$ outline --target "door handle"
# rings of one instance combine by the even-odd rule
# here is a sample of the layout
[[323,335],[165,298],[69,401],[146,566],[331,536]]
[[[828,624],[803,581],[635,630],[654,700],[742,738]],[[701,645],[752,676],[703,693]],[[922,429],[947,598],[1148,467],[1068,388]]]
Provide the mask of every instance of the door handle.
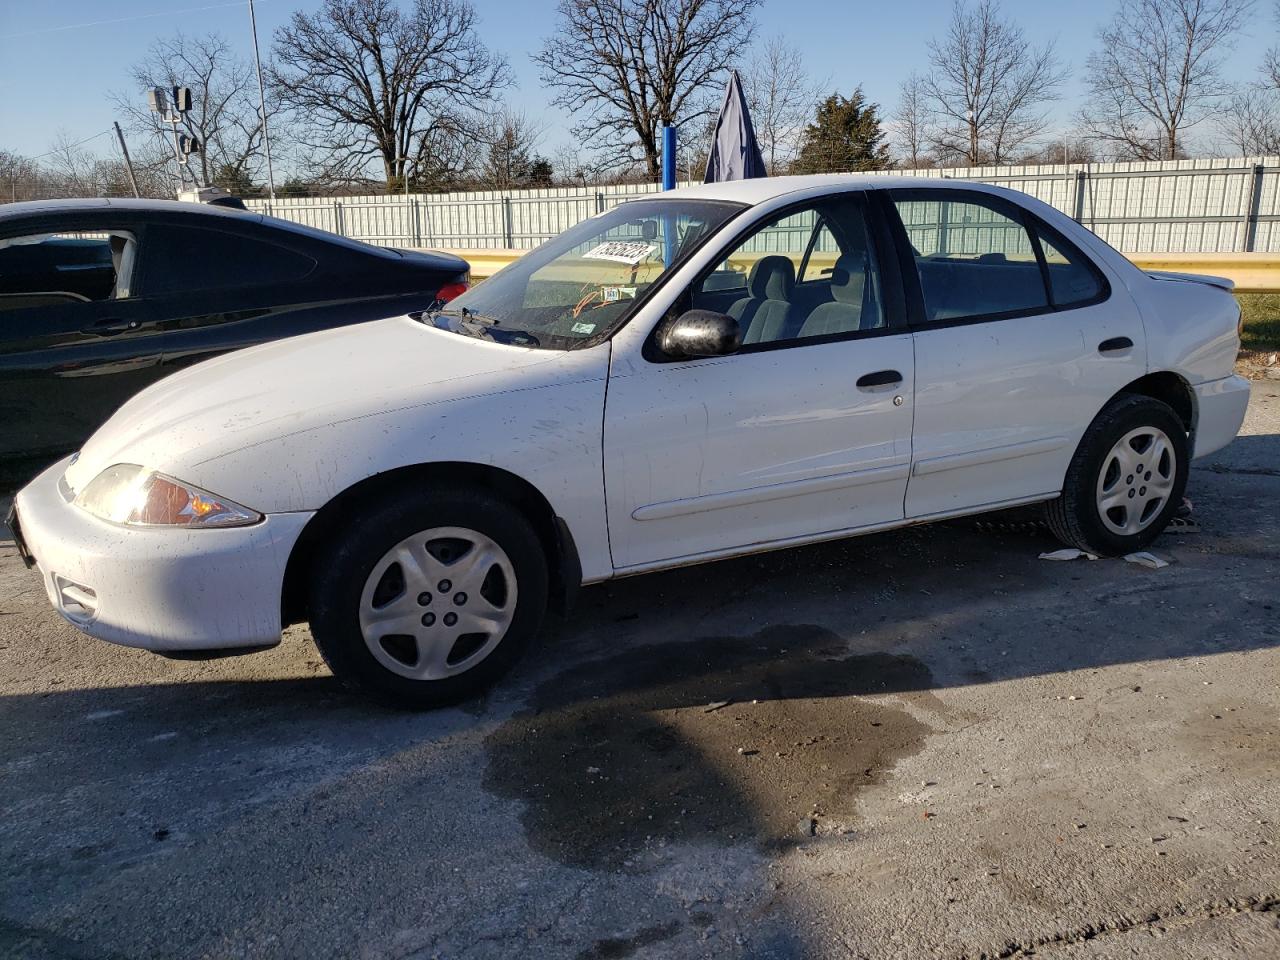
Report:
[[856,386],[861,389],[873,387],[900,384],[903,379],[902,374],[895,370],[883,370],[866,374],[856,380]]
[[1098,351],[1101,353],[1113,352],[1131,348],[1134,346],[1133,342],[1128,336],[1121,336],[1105,340],[1099,344]]
[[141,325],[139,320],[124,320],[117,318],[105,318],[94,323],[81,332],[103,336],[111,336],[137,329]]

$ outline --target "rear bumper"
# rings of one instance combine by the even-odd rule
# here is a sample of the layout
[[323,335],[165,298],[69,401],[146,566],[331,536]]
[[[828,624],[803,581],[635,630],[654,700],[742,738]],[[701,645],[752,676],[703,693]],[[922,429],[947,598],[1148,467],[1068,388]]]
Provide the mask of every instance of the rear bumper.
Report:
[[1197,414],[1193,458],[1203,457],[1228,445],[1236,436],[1243,422],[1250,397],[1250,382],[1239,376],[1231,376],[1194,386]]
[[24,547],[34,561],[52,605],[65,619],[87,634],[112,643],[160,651],[186,651],[262,646],[278,643],[281,631],[281,594],[285,569],[291,549],[312,513],[271,514],[262,522],[248,527],[196,530],[125,527],[99,520],[65,500],[57,485],[68,463],[64,460],[45,471],[19,493],[13,502]]

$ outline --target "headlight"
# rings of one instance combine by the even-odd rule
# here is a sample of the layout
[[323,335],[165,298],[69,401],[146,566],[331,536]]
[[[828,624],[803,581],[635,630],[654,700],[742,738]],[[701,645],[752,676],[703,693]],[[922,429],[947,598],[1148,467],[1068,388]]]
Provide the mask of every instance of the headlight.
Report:
[[84,510],[102,519],[121,524],[145,526],[223,527],[253,524],[263,519],[261,514],[184,482],[134,464],[117,464],[104,470],[77,495],[74,502]]

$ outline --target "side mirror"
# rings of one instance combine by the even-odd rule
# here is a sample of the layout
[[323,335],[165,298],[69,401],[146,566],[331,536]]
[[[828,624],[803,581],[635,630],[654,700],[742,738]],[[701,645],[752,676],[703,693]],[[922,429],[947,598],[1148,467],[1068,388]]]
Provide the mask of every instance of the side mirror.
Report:
[[668,356],[681,359],[720,356],[735,353],[742,345],[742,332],[737,320],[725,314],[707,310],[694,309],[686,312],[663,326],[658,334],[658,347]]

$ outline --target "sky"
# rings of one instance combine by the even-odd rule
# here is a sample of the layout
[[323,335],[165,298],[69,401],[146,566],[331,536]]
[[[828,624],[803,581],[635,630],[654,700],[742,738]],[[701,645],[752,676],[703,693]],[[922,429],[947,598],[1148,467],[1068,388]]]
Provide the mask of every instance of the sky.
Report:
[[[252,55],[247,2],[223,0],[0,0],[0,148],[32,157],[44,153],[60,130],[80,139],[108,130],[114,117],[108,94],[129,89],[128,70],[156,39],[180,30],[191,35],[219,31],[248,58]],[[951,9],[950,0],[765,0],[758,16],[759,37],[780,35],[803,52],[810,74],[846,94],[859,84],[870,99],[891,112],[901,80],[912,71],[925,69],[927,40],[943,32]],[[474,0],[484,43],[508,56],[517,83],[506,100],[545,125],[541,152],[551,155],[559,145],[572,143],[572,119],[551,105],[530,57],[555,24],[555,0]],[[1040,0],[1005,0],[1005,10],[1036,44],[1054,39],[1061,59],[1072,69],[1062,102],[1053,111],[1063,129],[1084,95],[1085,61],[1095,43],[1095,30],[1113,14],[1117,0],[1076,0],[1070,4]],[[1240,38],[1226,68],[1230,80],[1252,80],[1266,49],[1280,41],[1268,0],[1260,0],[1252,29]],[[321,0],[256,0],[259,36],[265,54],[273,31],[295,10],[314,10]],[[101,155],[111,152],[112,141],[103,136],[85,145]],[[591,144],[578,144],[586,154]]]

